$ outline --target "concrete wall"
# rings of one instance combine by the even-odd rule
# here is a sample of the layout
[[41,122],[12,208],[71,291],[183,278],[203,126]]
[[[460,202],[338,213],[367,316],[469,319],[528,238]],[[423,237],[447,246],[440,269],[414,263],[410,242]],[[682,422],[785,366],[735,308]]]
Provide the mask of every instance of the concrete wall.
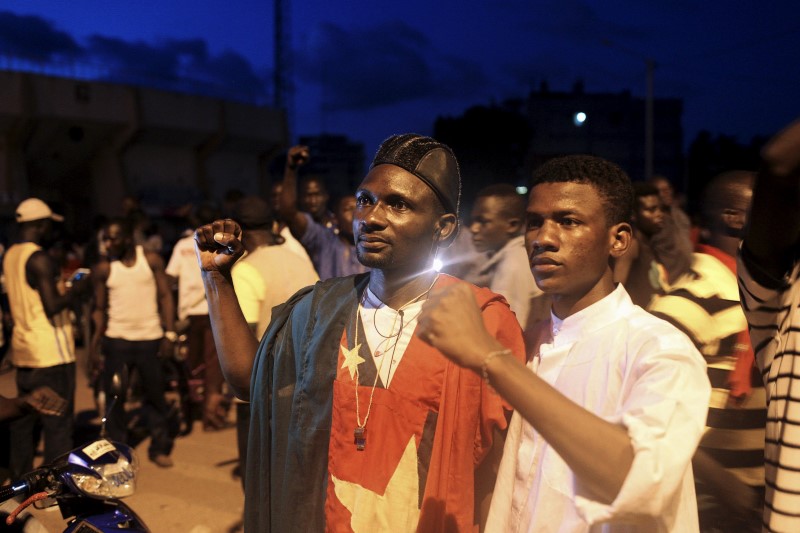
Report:
[[199,96],[166,92],[143,88],[13,72],[0,72],[0,215],[9,216],[19,201],[29,196],[38,196],[65,212],[69,224],[86,225],[95,214],[117,215],[123,195],[137,195],[150,204],[150,211],[168,209],[189,201],[219,200],[228,188],[237,188],[250,192],[264,192],[267,161],[287,145],[286,117],[282,111]]

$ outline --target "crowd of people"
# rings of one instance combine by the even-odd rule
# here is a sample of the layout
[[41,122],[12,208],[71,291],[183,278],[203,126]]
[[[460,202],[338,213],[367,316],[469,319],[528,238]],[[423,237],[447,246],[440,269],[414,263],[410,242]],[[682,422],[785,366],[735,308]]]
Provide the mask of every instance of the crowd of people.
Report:
[[[188,335],[189,360],[204,368],[203,428],[212,432],[229,426],[229,389],[234,397],[247,531],[382,531],[725,532],[800,531],[800,394],[794,385],[800,312],[797,254],[800,232],[800,127],[797,121],[775,136],[764,149],[761,169],[725,172],[711,179],[692,223],[666,177],[635,183],[615,163],[590,155],[559,156],[535,169],[526,196],[509,183],[486,185],[464,210],[458,161],[447,145],[417,134],[394,135],[382,144],[354,194],[330,199],[323,179],[303,174],[312,155],[304,145],[288,149],[283,178],[273,183],[268,196],[242,195],[227,212],[207,206],[197,210],[167,257],[160,254],[131,215],[106,220],[84,257],[91,275],[66,279],[50,248],[53,223],[64,219],[38,198],[27,199],[17,207],[17,238],[2,258],[8,314],[13,321],[7,358],[15,368],[19,399],[2,399],[11,441],[9,465],[12,477],[31,469],[40,425],[46,461],[71,448],[76,369],[73,327],[79,302],[91,302],[91,336],[85,340],[90,367],[107,389],[114,375],[136,371],[143,389],[151,462],[168,469],[175,435],[170,431],[159,355],[170,354],[181,331]],[[129,441],[129,416],[120,402],[108,415],[108,437]]]

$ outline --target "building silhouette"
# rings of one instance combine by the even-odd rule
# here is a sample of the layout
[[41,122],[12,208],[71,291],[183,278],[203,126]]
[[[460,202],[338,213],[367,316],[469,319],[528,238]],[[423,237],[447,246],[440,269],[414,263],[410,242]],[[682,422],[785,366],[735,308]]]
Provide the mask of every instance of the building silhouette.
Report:
[[[579,153],[587,153],[608,159],[618,164],[635,180],[645,178],[645,100],[631,95],[629,91],[617,93],[587,93],[581,82],[577,82],[571,92],[551,91],[544,82],[537,91],[532,91],[524,101],[522,112],[528,119],[531,129],[531,137],[525,164],[532,169],[549,159],[558,156]],[[673,98],[656,98],[653,103],[654,119],[654,173],[667,176],[679,187],[684,182],[685,168],[683,149],[682,100]]]
[[191,94],[187,94],[127,85],[71,79],[23,72],[0,71],[0,215],[10,217],[19,201],[29,196],[41,197],[74,224],[87,226],[95,214],[118,215],[122,198],[127,195],[139,196],[143,203],[164,210],[188,202],[221,199],[227,189],[237,189],[254,193],[265,192],[269,181],[268,162],[287,147],[287,128],[285,112],[274,108]]

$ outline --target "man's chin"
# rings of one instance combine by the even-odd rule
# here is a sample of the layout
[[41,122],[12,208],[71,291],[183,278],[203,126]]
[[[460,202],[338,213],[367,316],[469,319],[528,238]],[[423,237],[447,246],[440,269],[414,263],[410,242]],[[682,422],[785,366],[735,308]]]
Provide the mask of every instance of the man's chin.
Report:
[[557,289],[558,285],[557,280],[553,280],[551,276],[533,274],[534,281],[537,286],[540,290],[546,294],[552,293]]
[[356,255],[359,262],[364,266],[371,269],[383,269],[391,264],[391,260],[385,256],[379,254],[362,252],[357,250]]

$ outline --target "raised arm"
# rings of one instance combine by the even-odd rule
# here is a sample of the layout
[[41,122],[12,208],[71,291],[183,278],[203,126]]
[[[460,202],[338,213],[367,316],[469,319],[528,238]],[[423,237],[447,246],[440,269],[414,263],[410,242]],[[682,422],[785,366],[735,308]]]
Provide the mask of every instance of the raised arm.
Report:
[[800,241],[800,120],[796,120],[770,140],[762,151],[762,164],[758,174],[753,194],[752,206],[744,239],[744,246],[763,272],[775,279],[781,279],[790,269]]
[[195,233],[196,250],[205,288],[213,334],[222,370],[226,380],[240,399],[249,400],[250,390],[250,379],[258,343],[251,330],[239,306],[231,275],[231,269],[238,258],[242,256],[244,251],[240,238],[241,230],[237,223],[226,218],[198,228]]
[[305,146],[298,145],[290,148],[287,155],[281,191],[278,198],[278,218],[288,226],[293,236],[299,240],[304,236],[307,226],[307,218],[297,208],[297,181],[299,168],[307,163],[309,159],[309,149]]
[[486,331],[473,295],[465,284],[457,284],[432,293],[423,308],[417,331],[420,338],[432,345],[458,364],[481,373],[483,368],[487,371],[492,385],[542,436],[553,447],[569,466],[583,485],[599,502],[611,503],[618,494],[631,467],[634,455],[630,438],[625,428],[606,421],[574,403],[536,375],[515,358],[504,355],[494,356],[484,365],[488,354],[499,354],[505,348]]

